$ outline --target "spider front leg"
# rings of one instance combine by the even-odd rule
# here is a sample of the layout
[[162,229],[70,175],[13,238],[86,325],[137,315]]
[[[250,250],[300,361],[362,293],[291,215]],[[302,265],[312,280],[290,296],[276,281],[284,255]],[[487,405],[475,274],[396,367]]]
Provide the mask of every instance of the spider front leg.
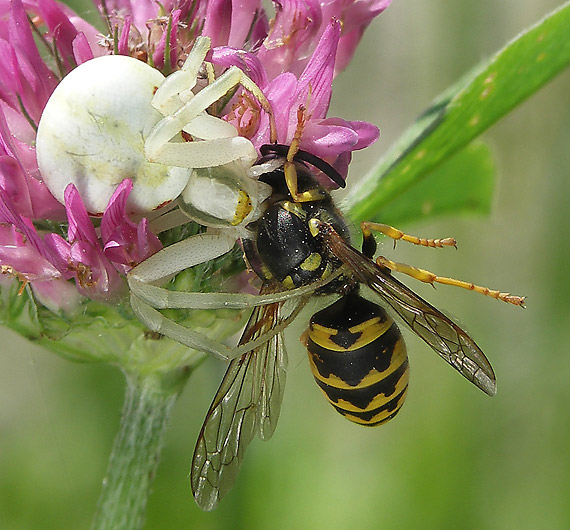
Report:
[[139,284],[148,284],[166,279],[184,270],[217,258],[229,252],[233,247],[237,238],[237,233],[229,229],[223,232],[198,234],[164,248],[132,269],[127,276],[129,287]]
[[[196,94],[192,92],[201,65],[209,48],[209,39],[203,38],[197,40],[196,44],[182,69],[170,76],[157,91],[151,104],[166,117],[155,125],[145,142],[145,153],[149,161],[172,166],[191,168],[213,167],[239,160],[250,167],[258,157],[251,141],[239,136],[237,130],[229,123],[207,113],[209,107],[240,85],[253,94],[269,117],[271,133],[271,141],[275,141],[276,131],[274,119],[271,107],[260,88],[236,66],[232,66],[218,78]],[[193,138],[191,142],[172,141],[182,130]]]
[[[132,269],[127,276],[128,285],[131,293],[138,299],[138,305],[143,304],[156,309],[246,309],[310,295],[316,290],[336,279],[341,274],[341,270],[312,284],[281,292],[256,295],[244,293],[209,293],[172,291],[153,284],[161,282],[186,269],[222,256],[232,249],[236,240],[236,233],[229,230],[227,232],[198,234],[162,249]],[[153,331],[152,322],[146,322]]]
[[[156,124],[145,141],[145,155],[149,161],[170,166],[193,168],[201,168],[218,166],[237,160],[242,160],[244,164],[251,165],[258,157],[253,145],[248,139],[238,136],[237,130],[230,124],[218,118],[207,114],[206,109],[238,84],[243,74],[237,67],[231,67],[222,76],[195,95],[186,103],[172,114],[167,116]],[[170,141],[183,131],[200,140],[187,142]]]

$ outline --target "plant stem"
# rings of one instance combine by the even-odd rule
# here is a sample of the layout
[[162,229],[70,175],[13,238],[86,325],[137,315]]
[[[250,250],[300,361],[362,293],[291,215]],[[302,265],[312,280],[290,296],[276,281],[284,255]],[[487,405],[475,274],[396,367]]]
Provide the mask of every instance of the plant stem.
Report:
[[93,530],[131,530],[143,528],[149,491],[159,459],[163,438],[171,411],[182,385],[164,385],[157,374],[146,378],[126,374],[127,383],[120,430],[115,439],[106,476],[103,485],[92,527]]

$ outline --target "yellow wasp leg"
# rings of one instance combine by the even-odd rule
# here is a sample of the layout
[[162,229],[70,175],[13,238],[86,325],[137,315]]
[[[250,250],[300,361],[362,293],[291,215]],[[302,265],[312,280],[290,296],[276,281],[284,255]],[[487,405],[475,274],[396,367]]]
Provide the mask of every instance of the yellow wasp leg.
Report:
[[361,229],[365,239],[370,238],[371,236],[371,231],[379,232],[395,240],[395,242],[400,239],[407,242],[418,245],[433,248],[456,247],[456,240],[452,238],[431,239],[419,238],[415,236],[407,234],[396,228],[385,224],[363,221],[361,224]]
[[305,122],[305,107],[301,106],[297,112],[297,125],[295,133],[289,148],[284,166],[284,174],[287,187],[292,197],[295,202],[309,202],[323,199],[324,195],[320,190],[316,189],[309,190],[299,193],[297,179],[297,174],[294,163],[294,158],[300,147],[300,142]]
[[383,257],[379,256],[376,261],[379,266],[384,267],[392,271],[403,273],[422,282],[431,284],[438,283],[462,288],[474,291],[487,296],[518,306],[524,307],[525,298],[517,296],[480,286],[464,281],[446,277],[440,277],[429,271],[411,266],[406,264],[394,262]]

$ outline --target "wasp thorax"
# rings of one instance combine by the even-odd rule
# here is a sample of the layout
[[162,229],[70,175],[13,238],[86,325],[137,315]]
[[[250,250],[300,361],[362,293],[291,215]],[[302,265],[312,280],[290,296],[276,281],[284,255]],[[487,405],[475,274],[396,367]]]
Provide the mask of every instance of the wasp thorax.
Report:
[[163,116],[150,105],[154,94],[165,78],[160,72],[147,64],[130,57],[113,55],[96,58],[80,65],[62,80],[48,101],[39,124],[36,144],[38,163],[42,177],[52,194],[63,204],[65,189],[71,182],[77,187],[88,211],[92,213],[102,213],[118,184],[128,177],[135,185],[129,199],[129,206],[134,211],[149,211],[177,197],[185,187],[188,179],[189,169],[148,162],[144,153],[144,143],[151,130]]

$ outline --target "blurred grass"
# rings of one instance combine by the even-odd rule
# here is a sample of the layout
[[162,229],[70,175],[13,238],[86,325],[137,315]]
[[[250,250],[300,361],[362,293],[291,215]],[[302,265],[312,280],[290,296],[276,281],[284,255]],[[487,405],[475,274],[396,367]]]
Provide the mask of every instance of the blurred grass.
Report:
[[[148,529],[302,528],[471,529],[557,529],[570,527],[570,412],[570,327],[568,323],[570,228],[568,221],[570,150],[570,72],[564,73],[483,136],[495,153],[499,172],[497,196],[490,217],[443,218],[405,227],[423,236],[456,236],[460,250],[431,251],[384,243],[384,254],[438,272],[529,296],[526,312],[458,289],[408,284],[433,303],[459,318],[491,359],[498,377],[498,395],[491,400],[470,386],[417,339],[406,333],[412,371],[409,398],[398,418],[386,426],[373,430],[356,427],[334,413],[314,385],[296,332],[291,331],[289,378],[279,427],[270,443],[253,442],[236,486],[214,514],[203,514],[194,504],[186,477],[198,429],[225,367],[215,360],[208,360],[193,377],[177,405],[149,505]],[[89,528],[123,399],[121,374],[106,366],[72,365],[3,330],[4,348],[0,384],[0,529]],[[397,0],[369,29],[352,65],[337,79],[331,115],[377,122],[383,132],[378,144],[355,157],[350,179],[365,172],[373,162],[445,86],[559,4],[555,1],[508,0],[471,3],[420,0],[410,3]]]

